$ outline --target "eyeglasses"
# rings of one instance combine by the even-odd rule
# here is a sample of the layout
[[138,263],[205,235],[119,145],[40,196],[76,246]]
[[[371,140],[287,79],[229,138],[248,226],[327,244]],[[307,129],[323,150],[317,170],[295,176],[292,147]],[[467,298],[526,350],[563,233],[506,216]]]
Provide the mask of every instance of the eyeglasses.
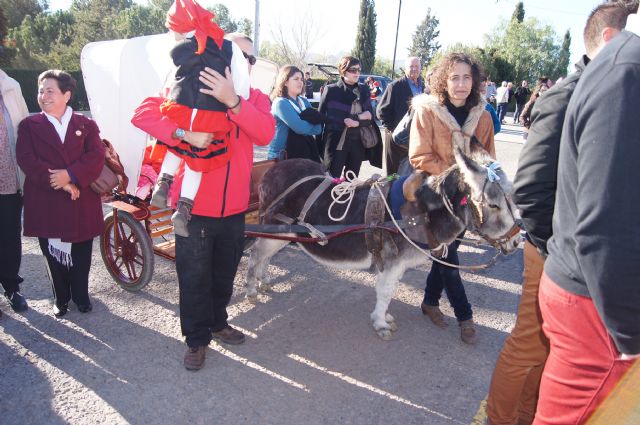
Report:
[[347,69],[347,72],[354,74],[361,73],[361,68],[357,67],[352,67]]
[[243,51],[243,55],[248,61],[250,65],[255,65],[257,59],[256,57],[252,55],[248,55],[247,53]]

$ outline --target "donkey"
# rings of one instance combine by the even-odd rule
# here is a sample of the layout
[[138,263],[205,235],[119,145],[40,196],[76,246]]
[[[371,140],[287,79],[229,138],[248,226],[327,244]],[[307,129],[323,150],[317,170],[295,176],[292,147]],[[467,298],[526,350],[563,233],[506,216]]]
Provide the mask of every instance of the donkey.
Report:
[[[489,156],[484,155],[471,159],[457,149],[454,153],[457,163],[438,176],[430,176],[417,172],[407,177],[401,188],[406,201],[401,210],[406,232],[412,240],[428,244],[431,248],[448,245],[466,229],[482,237],[505,254],[515,251],[521,241],[517,221],[517,211],[510,197],[511,184],[506,175]],[[371,316],[375,330],[382,339],[389,340],[397,327],[394,320],[387,310],[398,282],[407,268],[414,267],[425,261],[425,256],[399,233],[384,232],[380,249],[372,254],[368,248],[364,233],[351,233],[329,240],[326,244],[312,243],[298,243],[301,249],[321,264],[348,269],[369,269],[377,256],[381,263],[378,268],[376,287],[377,302]],[[261,224],[282,224],[282,217],[298,217],[306,202],[325,174],[320,164],[306,160],[293,159],[276,163],[264,176],[259,189]],[[344,218],[337,223],[329,218],[328,213],[332,199],[328,189],[321,193],[309,208],[304,221],[313,225],[364,224],[368,195],[371,185],[361,185],[355,189],[353,200]],[[290,242],[260,237],[251,249],[247,277],[247,298],[254,303],[257,299],[257,288],[264,292],[270,288],[265,274],[270,258]],[[295,187],[291,184],[302,179],[309,179]],[[384,221],[391,220],[389,214],[385,212]]]

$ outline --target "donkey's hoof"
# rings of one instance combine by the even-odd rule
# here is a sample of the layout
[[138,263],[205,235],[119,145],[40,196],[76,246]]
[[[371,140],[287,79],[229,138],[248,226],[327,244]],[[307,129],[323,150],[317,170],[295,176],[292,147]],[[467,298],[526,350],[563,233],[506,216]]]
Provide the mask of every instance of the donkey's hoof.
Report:
[[267,293],[272,292],[272,285],[268,283],[261,283],[258,289],[259,292],[262,293]]
[[391,331],[394,332],[398,330],[398,326],[396,322],[394,321],[389,321],[391,322],[387,322],[389,326]]
[[393,333],[391,329],[381,329],[377,330],[377,332],[378,336],[383,340],[388,341],[392,339],[393,337]]

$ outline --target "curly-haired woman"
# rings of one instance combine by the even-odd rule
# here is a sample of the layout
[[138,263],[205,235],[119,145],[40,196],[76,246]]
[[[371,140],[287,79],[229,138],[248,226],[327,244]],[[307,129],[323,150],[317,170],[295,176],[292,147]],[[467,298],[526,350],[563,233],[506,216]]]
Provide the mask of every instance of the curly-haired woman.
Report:
[[[483,149],[495,158],[494,135],[491,115],[485,109],[485,101],[481,93],[481,73],[479,65],[470,57],[463,53],[450,53],[441,59],[437,65],[429,83],[431,94],[414,97],[412,103],[415,113],[410,133],[409,158],[413,168],[434,175],[440,174],[455,163],[453,149],[456,145],[466,154]],[[439,301],[444,290],[452,306],[460,327],[462,341],[470,344],[475,342],[476,334],[472,317],[472,310],[467,298],[461,278],[457,269],[434,262],[427,278],[424,299],[421,305],[422,312],[429,317],[434,324],[442,328],[448,326],[439,307]],[[457,250],[460,242],[455,240],[448,248],[448,254],[443,260],[449,263],[459,265]]]

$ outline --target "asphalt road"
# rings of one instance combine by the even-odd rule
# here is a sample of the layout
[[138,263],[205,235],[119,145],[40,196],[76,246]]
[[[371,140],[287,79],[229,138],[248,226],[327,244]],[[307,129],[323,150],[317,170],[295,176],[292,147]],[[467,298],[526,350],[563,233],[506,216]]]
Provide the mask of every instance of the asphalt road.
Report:
[[[373,330],[368,317],[375,303],[374,275],[366,271],[332,270],[312,261],[293,246],[275,256],[270,272],[275,284],[273,293],[261,295],[257,306],[243,300],[247,258],[242,259],[230,308],[231,323],[249,335],[245,344],[231,348],[211,343],[204,369],[194,374],[181,367],[185,347],[179,330],[177,281],[173,262],[156,257],[152,282],[139,293],[121,291],[106,271],[95,242],[90,287],[94,311],[85,315],[72,309],[62,321],[54,318],[51,309],[51,291],[36,239],[23,238],[22,292],[29,299],[30,309],[24,314],[13,313],[4,299],[0,303],[4,315],[0,321],[0,424],[15,424],[335,424],[471,424],[485,395],[495,360],[515,317],[522,269],[522,252],[503,258],[486,271],[462,274],[478,327],[478,344],[469,347],[459,339],[459,330],[446,298],[442,304],[450,327],[442,331],[423,317],[419,308],[429,263],[406,272],[389,307],[399,327],[392,341],[382,341]],[[507,126],[497,138],[498,158],[510,175],[514,174],[522,141],[520,127]],[[461,255],[462,263],[481,263],[494,255],[492,250],[463,244]]]

